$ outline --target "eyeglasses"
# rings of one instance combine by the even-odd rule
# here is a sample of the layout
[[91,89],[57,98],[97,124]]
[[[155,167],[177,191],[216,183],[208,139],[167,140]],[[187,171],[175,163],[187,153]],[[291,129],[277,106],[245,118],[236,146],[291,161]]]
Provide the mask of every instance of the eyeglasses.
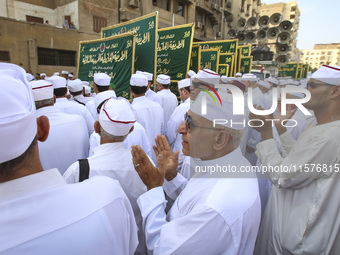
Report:
[[186,113],[185,113],[184,117],[185,119],[185,123],[187,132],[190,133],[191,127],[193,127],[193,126],[206,129],[216,130],[218,131],[223,129],[218,129],[211,127],[206,127],[194,125],[191,120],[191,116]]

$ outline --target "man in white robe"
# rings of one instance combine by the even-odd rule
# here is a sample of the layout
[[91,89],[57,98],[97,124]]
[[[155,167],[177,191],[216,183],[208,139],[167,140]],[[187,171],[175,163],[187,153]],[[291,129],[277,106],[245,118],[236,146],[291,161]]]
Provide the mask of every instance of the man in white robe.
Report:
[[2,213],[0,219],[0,253],[4,255],[15,254],[55,255],[60,254],[133,254],[137,246],[137,229],[131,206],[119,183],[107,177],[100,176],[94,177],[80,184],[67,185],[57,169],[44,170],[39,159],[39,151],[37,140],[43,142],[48,137],[49,125],[47,116],[41,116],[37,118],[31,88],[25,77],[25,71],[20,67],[12,64],[0,63],[0,125],[0,209]]
[[[100,145],[95,148],[93,156],[88,158],[89,168],[89,178],[98,175],[106,176],[119,181],[124,191],[129,199],[133,209],[137,225],[139,228],[139,245],[137,248],[137,254],[145,254],[145,248],[144,235],[142,229],[142,220],[140,212],[136,202],[138,197],[146,191],[146,187],[140,179],[133,166],[132,157],[130,150],[124,148],[123,142],[128,135],[133,129],[136,118],[135,111],[127,100],[123,98],[109,98],[104,104],[100,112],[99,119],[95,124],[96,131],[100,136]],[[76,183],[79,179],[79,162],[77,161],[69,167],[65,173],[64,177],[67,183]]]
[[[222,167],[232,166],[239,170],[243,166],[251,167],[249,163],[242,155],[239,146],[244,127],[235,127],[228,124],[213,126],[212,118],[232,117],[234,121],[241,121],[239,117],[234,118],[231,113],[232,105],[230,98],[226,92],[220,92],[220,96],[225,107],[216,107],[212,99],[208,97],[207,115],[201,115],[199,101],[202,97],[198,96],[195,106],[188,113],[185,120],[179,128],[183,142],[183,153],[197,159],[192,160],[195,173],[189,181],[176,171],[178,152],[173,155],[165,137],[157,136],[158,169],[154,168],[148,160],[144,152],[138,147],[133,147],[133,160],[136,170],[149,190],[138,198],[138,202],[143,218],[143,228],[145,232],[148,251],[154,254],[250,254],[252,255],[260,219],[260,202],[256,178],[237,178],[231,173],[196,171],[198,169],[205,169],[218,165]],[[164,192],[175,201],[167,216],[164,211],[166,203]],[[197,77],[206,81],[198,72]],[[219,78],[216,73],[217,83]],[[208,77],[215,74],[211,73]]]
[[[153,101],[146,98],[145,93],[147,87],[148,81],[145,75],[139,74],[132,74],[130,81],[130,86],[131,92],[134,98],[132,103],[132,107],[136,110],[137,116],[137,120],[144,128],[148,137],[150,146],[151,148],[155,143],[155,139],[158,134],[164,134],[164,115],[162,107],[157,103]],[[154,152],[152,150],[151,155],[152,160],[156,163],[156,157]]]
[[39,149],[39,154],[42,165],[45,170],[57,168],[62,175],[74,161],[88,156],[89,141],[88,137],[88,133],[85,121],[81,116],[73,114],[67,114],[60,111],[61,110],[54,105],[55,99],[53,93],[53,86],[51,82],[43,80],[33,81],[31,83],[34,98],[37,111],[36,112],[37,118],[43,115],[48,117],[50,126],[49,135],[46,141],[42,143],[38,141]]
[[170,87],[170,76],[162,74],[157,75],[157,95],[161,97],[162,99],[162,106],[164,113],[164,127],[166,131],[167,124],[171,116],[178,104],[178,102],[177,98],[175,94],[171,92]]
[[[265,176],[271,181],[273,185],[263,220],[261,225],[255,250],[255,254],[263,255],[270,254],[340,254],[340,217],[339,213],[340,203],[338,195],[340,191],[339,167],[340,163],[340,116],[339,112],[340,104],[340,67],[323,66],[312,75],[307,87],[312,98],[302,105],[313,111],[317,121],[317,126],[308,129],[295,142],[282,125],[277,127],[282,148],[287,157],[282,157],[276,147],[276,143],[273,137],[271,125],[264,125],[260,130],[264,142],[258,143],[256,153],[264,166],[278,167],[285,170],[264,172]],[[257,118],[265,119],[269,116],[253,116]],[[287,119],[295,112],[287,113]]]

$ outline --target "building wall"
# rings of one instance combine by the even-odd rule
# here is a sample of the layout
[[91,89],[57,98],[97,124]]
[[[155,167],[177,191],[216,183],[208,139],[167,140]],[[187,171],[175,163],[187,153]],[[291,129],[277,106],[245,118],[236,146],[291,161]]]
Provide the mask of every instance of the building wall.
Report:
[[80,41],[87,40],[91,40],[101,38],[98,34],[80,32],[75,30],[65,29],[45,25],[26,22],[0,17],[0,31],[2,31],[2,38],[0,46],[0,51],[9,51],[10,55],[10,62],[21,66],[27,70],[32,70],[34,73],[39,72],[39,73],[44,72],[49,76],[57,71],[66,70],[76,73],[77,67],[63,66],[52,66],[38,65],[37,50],[38,47],[63,50],[78,51]]
[[319,45],[316,47],[313,48],[324,48],[322,49],[305,50],[302,59],[304,64],[309,64],[312,69],[317,69],[323,65],[332,65],[339,66],[340,64],[340,46],[338,43],[338,48],[334,45],[329,45],[329,47],[327,47],[327,43],[323,45]]

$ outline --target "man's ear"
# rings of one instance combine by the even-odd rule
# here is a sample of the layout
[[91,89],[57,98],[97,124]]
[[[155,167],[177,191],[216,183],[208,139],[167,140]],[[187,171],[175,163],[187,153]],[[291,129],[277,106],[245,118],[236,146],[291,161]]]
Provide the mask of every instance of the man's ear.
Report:
[[37,118],[37,139],[41,142],[43,142],[47,140],[49,133],[49,131],[50,127],[48,118],[45,116],[43,115]]
[[215,141],[213,146],[215,150],[221,150],[228,146],[229,141],[231,138],[230,134],[225,130],[221,130],[223,131],[218,132],[216,136],[215,137]]
[[96,133],[100,134],[100,125],[99,121],[95,121],[94,125],[94,129]]
[[340,86],[334,86],[334,88],[332,88],[330,98],[333,99],[334,99],[340,96]]

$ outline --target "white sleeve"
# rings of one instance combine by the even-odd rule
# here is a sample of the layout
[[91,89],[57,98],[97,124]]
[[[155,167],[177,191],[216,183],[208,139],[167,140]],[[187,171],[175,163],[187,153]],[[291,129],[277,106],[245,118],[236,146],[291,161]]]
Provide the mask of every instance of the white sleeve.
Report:
[[[148,254],[177,254],[181,255],[186,254],[219,254],[223,251],[226,254],[237,254],[237,250],[235,246],[233,237],[229,227],[221,216],[214,209],[207,207],[197,209],[182,217],[173,220],[169,222],[166,219],[166,215],[164,211],[166,202],[163,191],[161,187],[152,189],[140,196],[137,202],[141,211],[143,219],[143,229],[145,233],[148,252]],[[204,243],[209,245],[202,245]]]
[[[274,139],[268,139],[258,144],[256,153],[264,166],[278,167],[278,171],[265,171],[264,174],[274,185],[280,188],[285,188],[298,189],[308,185],[315,180],[324,177],[329,177],[332,173],[328,166],[335,165],[340,153],[340,149],[336,141],[319,135],[317,136],[313,136],[311,140],[306,138],[302,141],[297,142],[294,147],[290,152],[287,157],[283,158],[281,156],[276,148]],[[324,165],[328,165],[323,172],[319,167]]]

